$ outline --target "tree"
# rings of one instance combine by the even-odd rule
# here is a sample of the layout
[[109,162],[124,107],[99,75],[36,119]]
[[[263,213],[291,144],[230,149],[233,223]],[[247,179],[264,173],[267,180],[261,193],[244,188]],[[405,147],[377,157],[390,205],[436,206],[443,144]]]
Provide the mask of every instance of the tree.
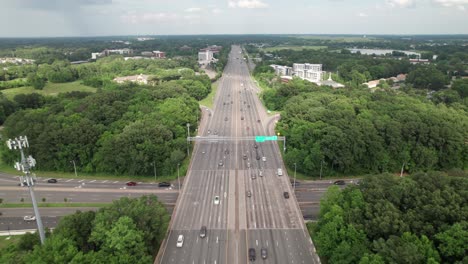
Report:
[[27,263],[50,264],[69,263],[74,257],[78,252],[78,250],[74,244],[70,239],[63,237],[59,235],[53,235],[45,241],[44,245],[36,247],[32,252],[25,257],[25,262]]
[[444,86],[447,82],[447,77],[443,73],[432,66],[420,66],[414,70],[409,73],[405,82],[413,84],[415,88],[427,89],[432,90],[439,90],[444,88]]
[[34,89],[41,90],[44,88],[46,83],[44,79],[40,77],[36,74],[34,73],[30,73],[27,78],[27,81],[29,85],[33,86]]
[[93,228],[93,222],[95,218],[95,212],[91,211],[85,212],[77,211],[75,214],[69,215],[61,219],[57,227],[54,232],[54,235],[60,235],[69,239],[74,242],[77,247],[80,251],[85,253],[96,248],[94,244],[88,242],[90,236]]
[[456,223],[446,230],[442,232],[435,235],[435,237],[439,245],[438,246],[439,251],[443,259],[448,262],[453,263],[460,261],[467,255],[468,251],[468,222],[464,221],[460,223]]
[[455,80],[452,85],[452,89],[454,90],[458,93],[461,98],[465,98],[468,97],[468,79],[463,79],[459,80]]

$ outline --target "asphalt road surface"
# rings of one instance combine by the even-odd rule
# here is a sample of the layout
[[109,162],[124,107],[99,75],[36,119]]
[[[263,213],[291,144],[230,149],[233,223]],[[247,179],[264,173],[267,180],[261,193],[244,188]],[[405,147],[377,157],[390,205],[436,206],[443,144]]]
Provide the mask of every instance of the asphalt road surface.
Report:
[[[258,263],[319,263],[313,244],[305,228],[301,212],[282,161],[277,142],[256,143],[252,138],[257,135],[270,135],[266,131],[269,118],[257,96],[258,89],[251,80],[239,46],[233,46],[223,76],[220,80],[213,110],[210,115],[204,115],[195,147],[189,171],[177,203],[171,222],[169,234],[161,248],[155,263],[176,264],[191,263],[236,263],[243,264],[248,263],[248,248],[255,248]],[[184,235],[183,247],[176,247],[178,235]],[[200,228],[205,225],[208,231],[206,237],[200,238]],[[261,248],[267,248],[268,256],[264,261],[260,256]],[[283,170],[283,176],[277,176],[278,167]],[[217,137],[225,137],[230,140],[216,140]],[[289,193],[289,199],[284,198],[284,191]]]

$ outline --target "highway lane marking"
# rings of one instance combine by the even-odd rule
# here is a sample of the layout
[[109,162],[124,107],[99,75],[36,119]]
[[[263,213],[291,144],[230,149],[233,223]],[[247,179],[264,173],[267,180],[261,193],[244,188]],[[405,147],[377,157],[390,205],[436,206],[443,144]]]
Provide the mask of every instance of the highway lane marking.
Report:
[[79,180],[78,182],[80,183],[84,181],[85,180]]
[[115,181],[112,183],[116,184],[114,183],[119,183],[119,181]]
[[68,182],[73,181],[73,179],[70,179],[65,182]]
[[108,182],[108,180],[104,180],[104,181],[101,182],[104,183]]
[[96,180],[93,180],[88,183],[91,183],[96,182]]

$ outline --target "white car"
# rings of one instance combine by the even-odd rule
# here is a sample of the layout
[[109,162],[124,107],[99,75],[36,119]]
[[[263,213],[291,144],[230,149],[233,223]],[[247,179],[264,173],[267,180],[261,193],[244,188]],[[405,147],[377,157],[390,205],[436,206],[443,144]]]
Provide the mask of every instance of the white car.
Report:
[[214,203],[215,205],[219,205],[220,201],[219,196],[215,196],[214,199]]
[[183,245],[184,240],[184,236],[183,235],[179,235],[178,237],[176,246],[179,248],[181,248]]
[[266,157],[262,157],[262,159],[265,163],[266,161]]
[[24,221],[35,221],[36,220],[35,216],[24,216]]

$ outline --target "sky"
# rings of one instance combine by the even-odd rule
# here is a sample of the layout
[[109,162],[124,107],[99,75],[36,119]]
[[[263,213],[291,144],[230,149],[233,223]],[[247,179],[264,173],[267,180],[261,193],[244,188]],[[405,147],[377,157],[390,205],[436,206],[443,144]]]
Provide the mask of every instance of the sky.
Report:
[[46,37],[140,35],[242,34],[459,34],[468,34],[468,0],[0,0],[0,37]]

